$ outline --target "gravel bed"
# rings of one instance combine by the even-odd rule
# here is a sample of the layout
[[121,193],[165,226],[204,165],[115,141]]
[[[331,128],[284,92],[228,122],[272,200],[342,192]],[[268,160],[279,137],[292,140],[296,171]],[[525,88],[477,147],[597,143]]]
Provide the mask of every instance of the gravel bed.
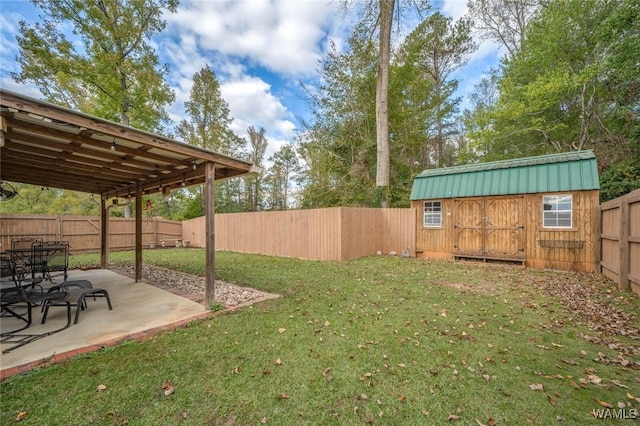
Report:
[[[204,300],[205,294],[205,278],[164,268],[143,264],[142,273],[142,279],[146,282],[157,285],[171,287],[194,296],[196,300],[200,301]],[[214,292],[216,301],[225,307],[235,307],[242,306],[262,300],[273,298],[278,296],[272,294],[263,292],[247,287],[242,287],[219,280],[215,280],[215,285]],[[125,275],[133,276],[135,272],[133,264],[128,266],[118,267],[117,271]]]

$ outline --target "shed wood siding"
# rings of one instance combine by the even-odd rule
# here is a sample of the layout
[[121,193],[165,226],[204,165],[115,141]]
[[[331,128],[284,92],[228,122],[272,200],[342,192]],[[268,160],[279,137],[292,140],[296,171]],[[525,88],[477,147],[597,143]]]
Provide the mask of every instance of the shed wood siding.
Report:
[[527,214],[530,218],[531,225],[527,231],[527,266],[538,268],[548,268],[591,272],[595,271],[596,249],[595,245],[596,235],[597,211],[599,203],[599,190],[572,192],[573,197],[573,227],[569,229],[548,229],[542,227],[542,196],[548,194],[537,194],[528,196]]
[[453,216],[454,208],[454,199],[443,199],[431,201],[441,201],[442,209],[442,227],[438,228],[427,228],[423,227],[423,221],[424,201],[412,201],[411,205],[417,213],[416,243],[416,252],[418,256],[441,259],[446,259],[451,258],[453,252],[454,228],[454,220]]
[[[499,197],[465,197],[453,199],[412,201],[412,207],[417,211],[418,217],[416,229],[416,249],[419,256],[433,258],[452,258],[459,255],[490,259],[524,260],[526,266],[536,268],[547,268],[593,272],[595,267],[596,220],[599,191],[560,192],[552,194],[571,194],[573,198],[573,227],[569,229],[547,229],[542,226],[542,197],[549,194],[528,194]],[[422,214],[424,201],[442,201],[442,228],[423,228]],[[607,250],[603,245],[603,254]]]

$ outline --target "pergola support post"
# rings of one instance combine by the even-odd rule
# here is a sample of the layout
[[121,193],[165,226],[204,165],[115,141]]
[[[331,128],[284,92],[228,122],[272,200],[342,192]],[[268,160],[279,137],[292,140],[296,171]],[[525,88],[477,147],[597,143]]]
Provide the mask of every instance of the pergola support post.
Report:
[[100,218],[101,242],[101,268],[104,269],[107,267],[109,260],[109,238],[108,240],[109,230],[108,209],[106,203],[106,199],[103,197],[101,197],[101,205],[100,210],[101,214]]
[[142,277],[142,208],[143,210],[142,201],[142,191],[137,188],[135,196],[136,201],[135,218],[135,282],[141,281]]
[[215,165],[211,162],[205,163],[205,222],[206,268],[206,287],[205,298],[207,309],[215,304],[215,275],[214,271],[215,261],[215,229],[214,225],[215,211]]

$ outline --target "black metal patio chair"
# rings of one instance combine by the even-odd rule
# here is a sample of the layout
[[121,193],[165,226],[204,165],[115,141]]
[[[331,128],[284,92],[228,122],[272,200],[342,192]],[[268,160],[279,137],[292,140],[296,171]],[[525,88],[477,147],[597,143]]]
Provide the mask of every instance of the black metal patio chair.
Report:
[[[3,274],[10,274],[14,286],[7,286],[6,280],[4,283],[5,287],[2,292],[0,299],[2,300],[1,304],[2,316],[14,317],[22,322],[22,326],[17,329],[0,332],[0,343],[14,345],[2,351],[7,352],[32,342],[59,332],[71,326],[71,303],[64,300],[68,297],[68,291],[46,292],[36,284],[40,281],[28,280],[22,280],[16,272],[16,266],[12,261],[10,256],[6,257],[2,256]],[[33,317],[32,311],[35,306],[46,305],[53,302],[67,307],[67,322],[63,327],[42,333],[29,333],[25,331],[32,325]]]
[[76,306],[76,311],[74,319],[74,324],[78,324],[80,311],[87,308],[86,298],[91,296],[95,302],[97,297],[102,297],[106,299],[109,310],[113,309],[111,301],[107,290],[102,288],[94,288],[90,280],[70,280],[54,285],[48,289],[48,292],[54,292],[63,291],[67,293],[67,296],[59,301],[52,301],[48,302],[43,305],[43,316],[42,323],[44,324],[48,315],[49,307],[62,305],[68,301],[72,306]]
[[35,278],[35,272],[34,263],[35,259],[34,252],[34,247],[42,244],[42,238],[26,237],[20,237],[11,239],[11,249],[8,250],[16,267],[15,273],[20,273],[21,275],[16,278],[25,279],[27,275],[31,275],[31,278]]

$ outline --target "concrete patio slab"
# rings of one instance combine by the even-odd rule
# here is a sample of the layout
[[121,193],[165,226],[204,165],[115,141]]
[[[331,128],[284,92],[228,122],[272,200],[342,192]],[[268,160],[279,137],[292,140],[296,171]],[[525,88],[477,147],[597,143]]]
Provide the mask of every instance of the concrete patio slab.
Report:
[[[143,339],[160,331],[178,327],[196,319],[208,316],[209,312],[203,305],[172,293],[142,282],[137,283],[132,279],[109,270],[75,270],[70,272],[68,280],[90,280],[95,288],[103,288],[108,291],[114,310],[109,310],[105,298],[87,299],[88,307],[80,313],[79,323],[59,332],[5,353],[0,354],[0,380],[49,362],[58,362],[73,356],[116,344],[129,339]],[[51,307],[45,325],[39,324],[43,316],[38,307],[33,310],[33,325],[23,332],[38,334],[62,327],[66,322],[66,307]],[[3,332],[17,328],[19,321],[12,318],[2,318],[0,328]],[[13,344],[0,344],[0,349],[4,352]],[[74,306],[71,315],[76,314]]]

